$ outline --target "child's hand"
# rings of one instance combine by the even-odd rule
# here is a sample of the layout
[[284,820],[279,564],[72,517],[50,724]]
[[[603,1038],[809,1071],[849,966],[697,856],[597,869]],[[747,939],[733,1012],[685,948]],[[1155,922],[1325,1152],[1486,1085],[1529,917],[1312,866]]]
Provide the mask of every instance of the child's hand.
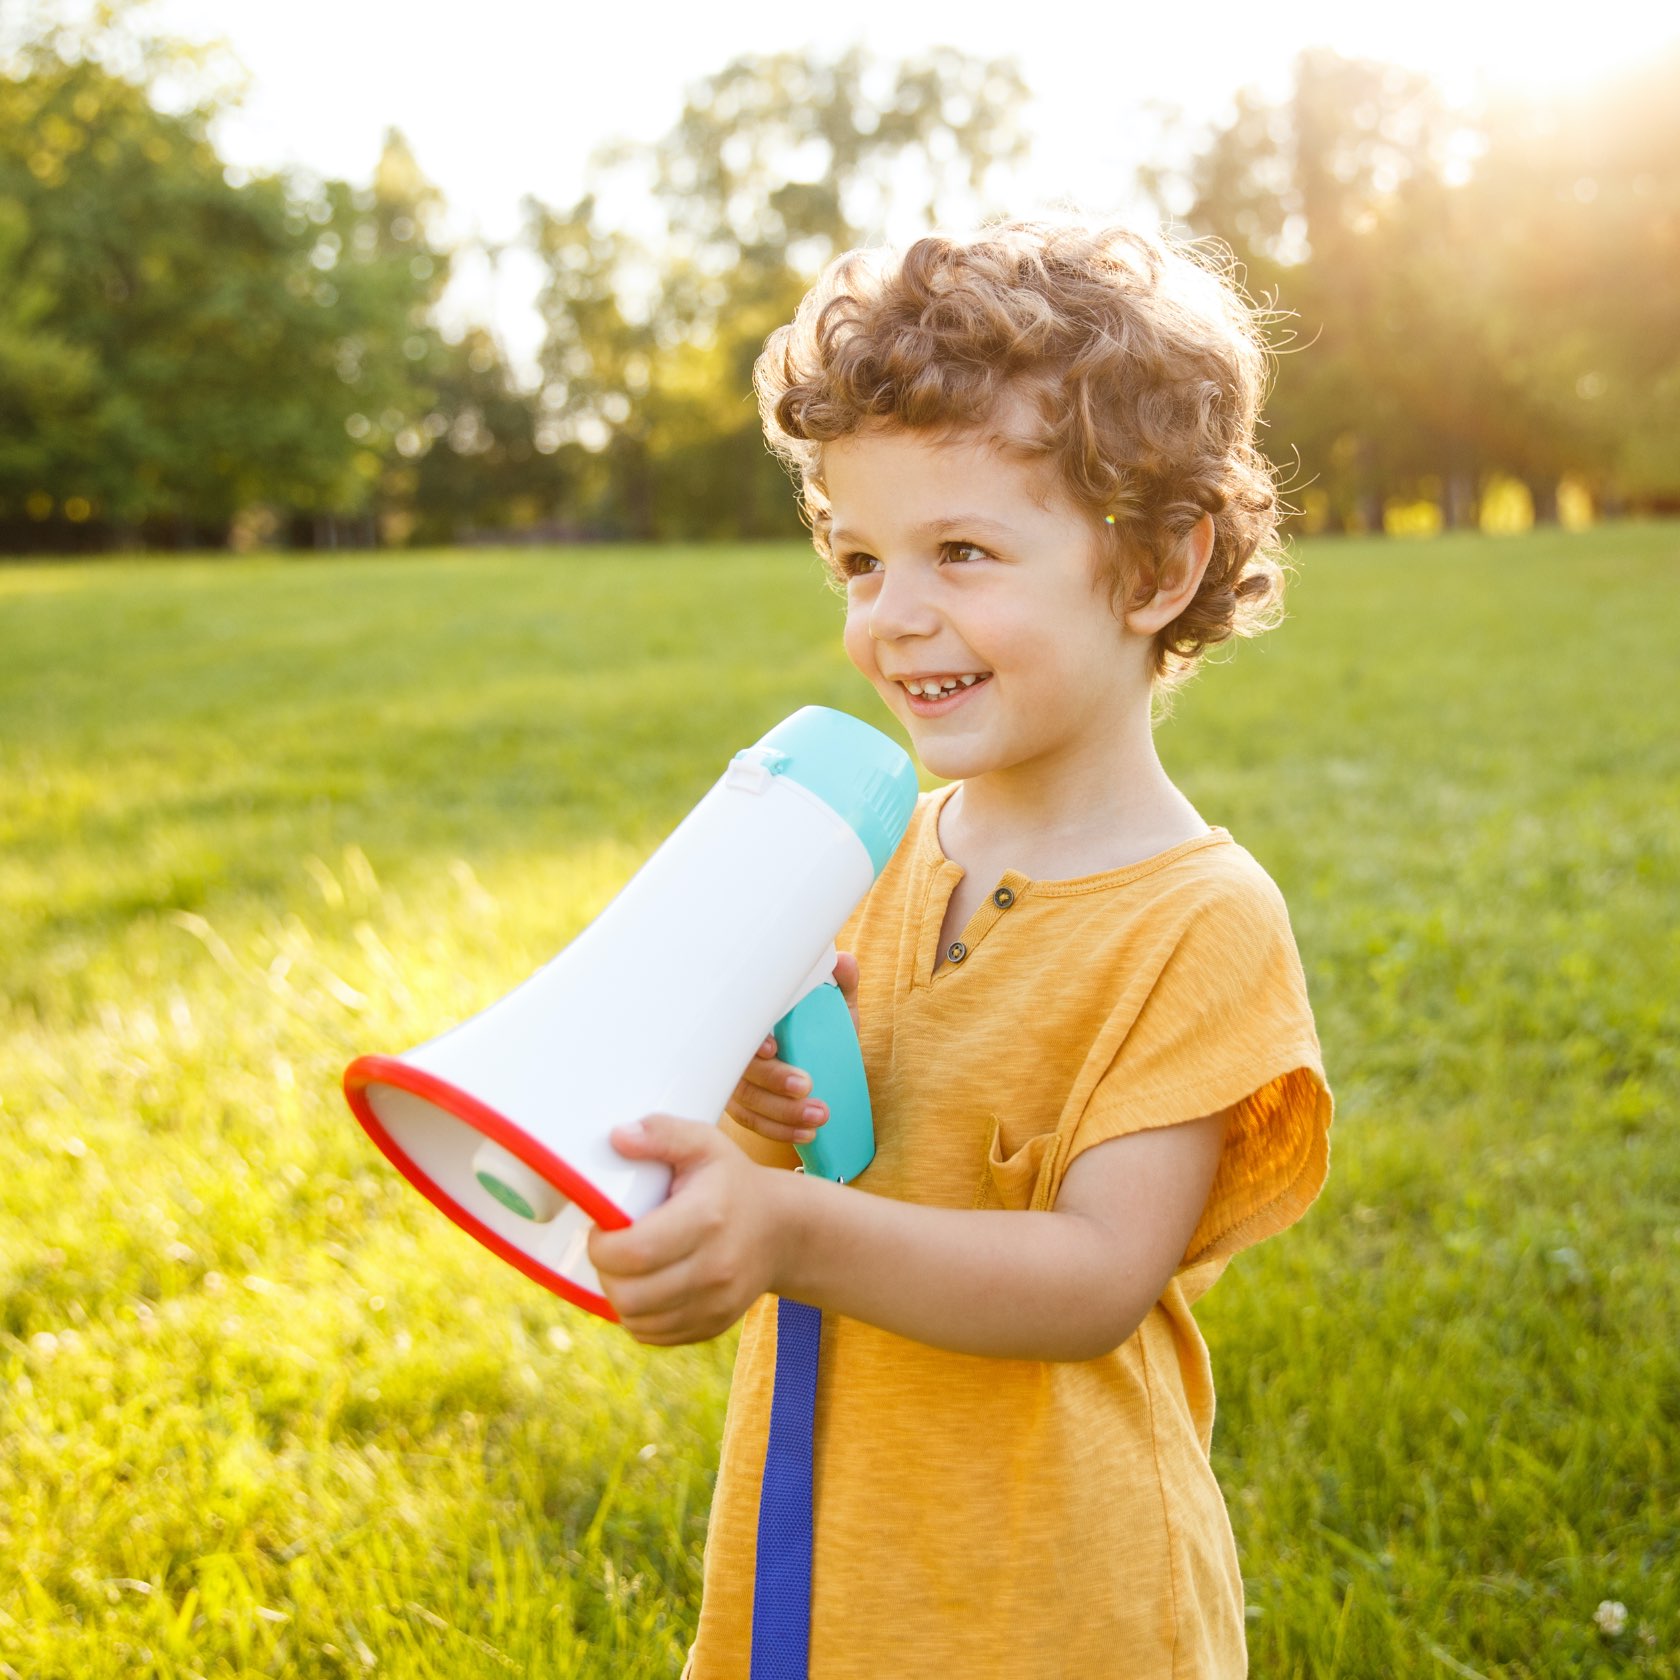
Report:
[[[811,1082],[806,1072],[778,1059],[773,1035],[762,1043],[725,1106],[725,1112],[739,1124],[774,1142],[809,1143],[829,1116],[826,1105],[811,1096]],[[858,963],[852,953],[839,953],[834,975],[853,1018],[854,1030],[857,1024]]]
[[780,1261],[785,1183],[795,1176],[757,1166],[715,1125],[657,1115],[613,1131],[614,1149],[629,1158],[667,1161],[675,1170],[669,1199],[623,1230],[592,1230],[587,1249],[605,1294],[631,1335],[647,1345],[677,1345],[715,1337],[739,1319],[758,1296],[772,1289]]

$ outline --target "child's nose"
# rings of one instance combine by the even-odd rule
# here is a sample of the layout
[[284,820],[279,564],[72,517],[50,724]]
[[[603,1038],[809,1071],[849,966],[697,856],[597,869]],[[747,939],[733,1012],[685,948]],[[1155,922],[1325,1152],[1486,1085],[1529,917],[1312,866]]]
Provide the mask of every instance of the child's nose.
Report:
[[874,639],[883,641],[925,635],[937,627],[937,614],[914,567],[885,568],[871,605],[870,632]]

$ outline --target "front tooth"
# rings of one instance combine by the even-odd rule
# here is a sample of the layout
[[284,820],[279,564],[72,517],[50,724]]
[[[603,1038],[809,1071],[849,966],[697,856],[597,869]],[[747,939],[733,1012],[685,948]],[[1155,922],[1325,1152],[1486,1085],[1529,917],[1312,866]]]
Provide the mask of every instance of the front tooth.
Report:
[[909,693],[916,696],[921,696],[923,692],[923,688],[921,683],[914,681],[909,681],[904,685]]

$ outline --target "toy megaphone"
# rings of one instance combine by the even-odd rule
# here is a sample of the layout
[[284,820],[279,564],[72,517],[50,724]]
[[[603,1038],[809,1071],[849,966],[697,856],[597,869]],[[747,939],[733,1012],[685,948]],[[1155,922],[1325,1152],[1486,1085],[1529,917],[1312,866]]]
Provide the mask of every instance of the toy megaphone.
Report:
[[850,1015],[833,980],[835,936],[903,837],[918,794],[914,770],[904,751],[877,730],[835,710],[807,706],[735,756],[718,781],[605,910],[551,962],[487,1010],[400,1057],[362,1056],[349,1066],[343,1084],[353,1112],[386,1156],[434,1205],[485,1245],[549,1289],[606,1318],[614,1317],[585,1254],[589,1230],[624,1226],[665,1199],[670,1167],[621,1157],[608,1140],[613,1126],[655,1112],[714,1122],[772,1023],[782,1058],[806,1069],[831,1115],[810,1144],[797,1146],[807,1172],[848,1181],[869,1164],[874,1148],[866,1081]]

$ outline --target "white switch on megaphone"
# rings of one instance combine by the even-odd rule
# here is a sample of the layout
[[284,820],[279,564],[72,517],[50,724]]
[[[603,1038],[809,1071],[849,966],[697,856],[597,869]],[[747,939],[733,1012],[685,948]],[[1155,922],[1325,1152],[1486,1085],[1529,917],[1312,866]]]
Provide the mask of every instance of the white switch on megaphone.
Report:
[[916,776],[907,755],[885,735],[841,712],[807,706],[735,757],[715,785],[596,920],[544,968],[485,1011],[400,1057],[362,1056],[350,1065],[343,1084],[353,1111],[383,1152],[433,1204],[495,1252],[552,1290],[604,1317],[614,1317],[586,1256],[590,1228],[627,1225],[666,1197],[670,1168],[619,1156],[608,1139],[614,1126],[654,1112],[713,1122],[772,1024],[783,1058],[807,1070],[831,1117],[800,1154],[808,1172],[849,1181],[874,1153],[867,1087],[849,1014],[832,979],[835,936],[901,840],[916,801]]

